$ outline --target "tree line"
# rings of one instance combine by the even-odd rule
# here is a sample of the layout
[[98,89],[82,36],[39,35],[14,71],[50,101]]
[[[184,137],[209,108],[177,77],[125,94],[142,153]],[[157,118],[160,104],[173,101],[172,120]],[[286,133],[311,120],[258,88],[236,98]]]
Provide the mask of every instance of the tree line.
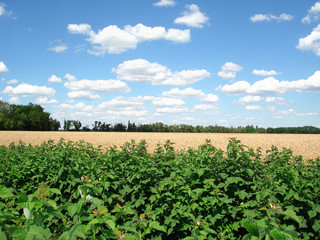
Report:
[[57,120],[50,117],[50,113],[44,111],[44,110],[40,105],[29,103],[28,105],[24,105],[10,104],[6,102],[0,100],[0,130],[13,130],[36,131],[55,131],[59,130],[60,126],[60,122]]
[[184,124],[167,125],[160,122],[145,124],[137,124],[133,122],[128,121],[128,124],[121,123],[109,124],[105,122],[95,121],[91,129],[88,125],[81,128],[82,125],[80,121],[76,120],[64,120],[63,130],[68,131],[89,131],[112,132],[166,132],[189,133],[284,133],[307,134],[320,134],[320,128],[312,126],[296,127],[292,127],[264,128],[256,126],[251,125],[234,127],[227,127],[215,125],[204,126],[198,125],[196,126]]
[[27,105],[10,104],[0,100],[0,130],[13,130],[36,131],[55,131],[59,130],[70,131],[86,131],[115,132],[166,132],[189,133],[287,133],[310,134],[320,134],[320,128],[312,126],[294,127],[280,127],[274,128],[270,127],[266,128],[251,125],[234,127],[233,126],[229,127],[215,125],[203,126],[199,125],[195,126],[186,124],[182,124],[168,125],[160,122],[145,124],[137,124],[133,122],[111,124],[106,122],[96,121],[91,126],[87,125],[83,126],[80,120],[64,120],[62,127],[59,121],[50,117],[50,113],[44,111],[44,109],[39,105],[30,103]]

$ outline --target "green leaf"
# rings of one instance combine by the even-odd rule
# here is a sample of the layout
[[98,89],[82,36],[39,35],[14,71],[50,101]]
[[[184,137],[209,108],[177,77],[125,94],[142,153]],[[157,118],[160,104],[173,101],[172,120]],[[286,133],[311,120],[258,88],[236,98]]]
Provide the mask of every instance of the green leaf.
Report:
[[7,240],[8,239],[6,235],[2,230],[0,227],[0,239],[3,240]]
[[14,196],[11,191],[9,191],[11,190],[2,185],[0,185],[0,198],[4,199],[9,198]]
[[116,231],[115,222],[113,220],[109,219],[103,221],[105,221],[105,224],[106,222],[108,226],[114,231]]
[[243,219],[241,222],[243,227],[245,227],[248,232],[253,236],[259,237],[259,230],[257,224],[252,222],[247,219]]
[[23,212],[27,220],[29,220],[31,213],[31,211],[27,208],[23,208]]
[[282,232],[278,230],[272,230],[270,233],[270,234],[273,238],[275,240],[285,240],[286,238],[285,234]]
[[293,209],[289,209],[284,212],[283,213],[284,215],[299,223],[300,225],[301,221],[300,218],[297,216]]
[[62,195],[60,190],[56,188],[50,188],[50,192],[54,193],[58,195]]
[[312,210],[311,210],[309,211],[308,212],[309,218],[314,218],[317,214],[317,212]]
[[153,221],[149,223],[149,227],[153,229],[155,229],[159,231],[166,232],[166,228],[165,227],[160,225],[160,223],[156,221]]
[[316,220],[312,227],[316,233],[317,232],[318,232],[320,228],[320,223],[319,225],[320,221]]
[[39,226],[33,225],[31,225],[27,232],[26,237],[25,235],[25,240],[46,240],[50,238],[52,234],[51,233],[49,229],[45,229]]

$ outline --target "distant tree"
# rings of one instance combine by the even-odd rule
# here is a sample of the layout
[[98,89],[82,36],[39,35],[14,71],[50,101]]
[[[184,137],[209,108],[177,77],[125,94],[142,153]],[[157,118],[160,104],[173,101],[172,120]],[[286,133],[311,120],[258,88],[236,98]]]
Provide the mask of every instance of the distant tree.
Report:
[[76,120],[73,120],[71,121],[74,128],[74,130],[79,131],[82,125],[80,121]]
[[54,131],[58,131],[61,126],[59,121],[55,119],[50,118],[49,120],[50,126],[50,130]]
[[114,123],[113,130],[114,131],[121,132],[125,132],[127,127],[122,123],[116,123],[115,125]]

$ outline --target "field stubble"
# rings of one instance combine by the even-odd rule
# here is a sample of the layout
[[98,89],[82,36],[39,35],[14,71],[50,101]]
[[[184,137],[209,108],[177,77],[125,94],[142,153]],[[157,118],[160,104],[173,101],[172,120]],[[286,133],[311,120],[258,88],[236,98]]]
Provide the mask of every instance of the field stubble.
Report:
[[218,133],[139,133],[117,132],[43,132],[21,131],[0,131],[0,145],[8,146],[12,142],[18,143],[21,142],[25,144],[38,145],[49,140],[59,141],[61,137],[68,141],[78,141],[82,140],[97,146],[101,145],[104,149],[113,146],[119,147],[128,142],[135,139],[136,143],[142,140],[146,141],[148,149],[151,153],[157,146],[157,144],[162,144],[169,140],[175,143],[173,147],[177,150],[192,148],[196,148],[200,145],[205,143],[206,139],[210,139],[212,145],[219,149],[225,150],[230,138],[235,138],[249,147],[254,149],[261,148],[263,154],[273,146],[278,146],[280,151],[283,148],[292,149],[294,156],[301,155],[306,159],[314,159],[320,156],[320,135],[310,134],[240,134]]

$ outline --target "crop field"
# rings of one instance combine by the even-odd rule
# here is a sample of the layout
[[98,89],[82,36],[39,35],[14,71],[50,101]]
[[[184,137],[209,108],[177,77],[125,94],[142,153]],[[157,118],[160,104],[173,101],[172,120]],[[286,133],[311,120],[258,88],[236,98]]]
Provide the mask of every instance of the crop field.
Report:
[[279,147],[279,149],[286,148],[291,149],[294,155],[301,155],[306,159],[314,159],[320,156],[320,135],[312,134],[240,134],[218,133],[138,133],[116,132],[43,132],[21,131],[0,131],[0,145],[8,146],[12,142],[18,143],[22,142],[26,144],[39,145],[45,141],[52,140],[59,141],[61,137],[66,140],[75,141],[83,140],[96,146],[100,145],[104,148],[108,148],[112,146],[121,146],[132,139],[138,142],[142,140],[145,140],[147,144],[147,150],[150,152],[154,151],[159,143],[164,144],[167,140],[176,143],[172,146],[177,150],[192,148],[196,148],[200,145],[205,143],[206,139],[211,140],[211,144],[217,148],[225,151],[230,138],[236,138],[249,147],[255,149],[261,147],[263,154],[274,145]]
[[[155,133],[94,133],[57,132],[1,132],[0,159],[0,239],[71,240],[90,239],[123,239],[127,240],[146,239],[183,239],[187,240],[224,239],[320,239],[320,158],[312,158],[319,155],[315,150],[319,151],[319,138],[314,135],[199,134]],[[292,147],[297,147],[299,154],[293,154]],[[307,151],[313,151],[313,155],[305,158]],[[261,145],[265,150],[254,150]],[[284,148],[270,145],[278,145]]]

